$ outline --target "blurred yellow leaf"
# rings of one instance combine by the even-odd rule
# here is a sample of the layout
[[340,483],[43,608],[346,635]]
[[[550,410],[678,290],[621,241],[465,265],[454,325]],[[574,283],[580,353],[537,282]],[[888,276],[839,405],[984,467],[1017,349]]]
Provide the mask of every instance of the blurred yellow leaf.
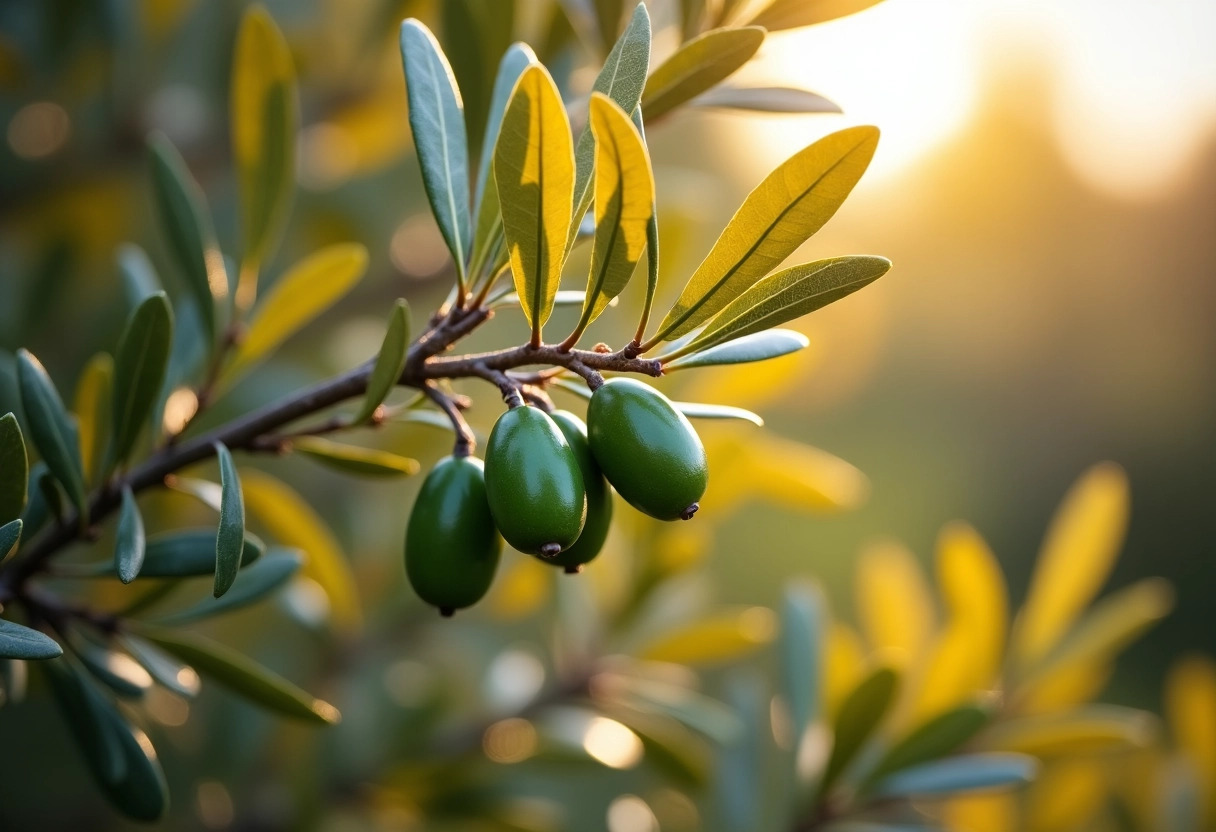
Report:
[[509,558],[496,579],[487,599],[487,608],[492,616],[504,620],[516,620],[529,616],[541,608],[549,596],[551,584],[555,570],[533,557],[516,554]]
[[324,589],[329,598],[333,623],[336,629],[348,633],[358,632],[362,624],[362,613],[354,576],[340,546],[324,523],[300,495],[276,478],[255,469],[246,469],[241,472],[241,481],[246,511],[263,526],[276,543],[302,550],[307,558],[299,574],[313,579]]
[[734,660],[771,641],[776,633],[775,615],[765,607],[750,607],[738,610],[722,612],[689,625],[663,634],[651,640],[638,651],[638,658],[681,664],[719,664]]
[[1065,759],[1045,767],[1027,793],[1026,809],[1027,827],[1038,832],[1072,832],[1084,828],[1103,806],[1108,794],[1108,778],[1099,761],[1082,759]]
[[1022,829],[1018,807],[1019,795],[1011,792],[998,792],[967,795],[951,799],[946,803],[943,814],[946,826],[952,832],[1015,832]]
[[1167,677],[1165,688],[1165,712],[1176,744],[1195,767],[1199,781],[1203,815],[1208,824],[1207,829],[1216,824],[1216,662],[1205,656],[1191,656],[1174,663]]
[[659,527],[653,539],[651,549],[654,568],[661,574],[665,576],[685,571],[701,562],[713,544],[711,527],[688,523],[666,523]]
[[933,630],[935,616],[932,598],[923,573],[913,554],[900,544],[892,541],[885,541],[869,546],[860,556],[856,580],[856,606],[862,631],[872,648],[891,652],[891,660],[905,668],[920,660]]
[[1106,581],[1124,537],[1129,509],[1129,488],[1124,470],[1112,463],[1102,463],[1088,470],[1071,488],[1054,516],[1042,546],[1026,602],[1019,616],[1011,651],[1019,669],[1024,669],[1047,653],[1064,634]]
[[1029,716],[1004,720],[984,733],[983,742],[985,749],[1025,753],[1040,757],[1089,754],[1129,748],[1146,747],[1157,734],[1156,718],[1147,712],[1125,707],[1106,705],[1090,705],[1059,714]]
[[75,390],[73,409],[77,418],[78,436],[85,480],[88,484],[101,467],[109,436],[111,403],[114,369],[113,358],[107,353],[102,352],[92,356],[81,373]]
[[1017,699],[1010,703],[1010,707],[1020,713],[1031,714],[1051,713],[1076,706],[1092,700],[1101,692],[1108,682],[1113,671],[1112,665],[1088,663],[1065,667],[1030,686],[1019,691]]
[[824,702],[828,719],[834,718],[845,697],[858,683],[866,668],[866,654],[860,636],[847,624],[834,620],[829,627],[826,640],[824,675]]

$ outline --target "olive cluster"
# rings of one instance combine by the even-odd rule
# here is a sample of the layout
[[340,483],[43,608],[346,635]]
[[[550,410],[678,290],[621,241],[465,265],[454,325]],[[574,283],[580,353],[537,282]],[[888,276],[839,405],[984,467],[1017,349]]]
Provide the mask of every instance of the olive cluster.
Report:
[[435,465],[423,484],[407,525],[404,560],[409,581],[419,596],[446,615],[477,602],[489,590],[500,558],[503,539],[516,549],[574,573],[600,553],[613,516],[612,487],[636,509],[661,520],[690,519],[696,511],[709,479],[704,446],[689,422],[662,393],[640,381],[624,377],[607,380],[591,396],[586,423],[568,411],[547,412],[524,404],[504,411],[491,432],[484,461],[472,456],[447,456]]

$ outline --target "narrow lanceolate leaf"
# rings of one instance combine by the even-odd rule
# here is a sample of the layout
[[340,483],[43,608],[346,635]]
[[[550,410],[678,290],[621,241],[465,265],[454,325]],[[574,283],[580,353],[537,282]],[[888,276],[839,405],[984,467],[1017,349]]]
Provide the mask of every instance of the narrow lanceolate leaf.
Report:
[[1101,704],[1079,706],[1066,711],[1037,714],[1003,720],[984,734],[983,743],[985,748],[1029,754],[1042,758],[1095,754],[1148,746],[1158,738],[1160,725],[1155,715],[1134,708]]
[[[141,638],[129,635],[121,639],[122,645],[127,651],[148,673],[158,684],[186,698],[194,698],[200,689],[200,681],[197,672]],[[213,607],[216,602],[210,602]]]
[[543,324],[548,319],[559,284],[571,222],[572,189],[574,177],[573,143],[565,108],[551,76],[542,65],[530,65],[520,77],[506,111],[494,156],[494,171],[515,287],[537,344]]
[[385,451],[337,443],[320,437],[301,437],[292,441],[292,448],[327,466],[346,473],[372,477],[401,477],[416,474],[420,464],[415,460]]
[[272,253],[285,222],[293,191],[295,137],[299,122],[295,72],[287,42],[269,14],[260,4],[249,7],[242,20],[236,42],[231,84],[231,109],[233,154],[239,177],[243,242],[241,286],[237,299],[245,306],[252,301],[256,270]]
[[[639,105],[649,69],[651,38],[651,24],[649,14],[644,3],[638,3],[626,28],[610,52],[592,90],[608,97],[626,113],[632,114]],[[592,199],[592,175],[595,163],[594,140],[589,129],[585,129],[579,138],[576,151],[576,170],[573,205],[573,222],[568,231],[567,250],[572,246],[582,219],[589,209]]]
[[36,660],[57,658],[63,651],[59,644],[40,631],[0,618],[0,658]]
[[72,409],[76,415],[83,470],[86,483],[93,482],[105,464],[104,457],[111,439],[114,374],[114,362],[109,354],[102,352],[93,356],[86,365],[77,382]]
[[158,401],[168,364],[172,342],[172,313],[166,295],[162,292],[147,297],[129,318],[116,353],[112,407],[113,439],[109,456],[115,464],[124,461],[131,451]]
[[[142,578],[187,577],[211,575],[216,571],[216,531],[209,529],[193,529],[185,531],[150,536],[147,541],[144,564],[138,575]],[[244,539],[240,565],[245,566],[255,561],[264,553],[265,547],[261,540],[246,532]]]
[[1032,757],[1020,754],[988,753],[977,753],[927,763],[901,771],[882,780],[875,787],[876,794],[884,796],[938,796],[1022,786],[1035,778],[1039,763]]
[[245,510],[241,486],[236,467],[229,450],[222,443],[216,442],[214,446],[221,475],[221,506],[215,546],[215,566],[214,595],[217,599],[230,589],[241,566],[245,537]]
[[[651,215],[648,221],[646,230],[647,238],[646,250],[647,258],[647,287],[642,311],[634,340],[640,344],[649,323],[658,282],[660,242],[658,227],[657,200],[651,204]],[[642,111],[640,105],[632,112],[631,121],[645,145],[646,139]]]
[[780,613],[781,619],[780,652],[783,687],[793,727],[796,746],[806,729],[817,716],[820,708],[819,693],[822,686],[823,662],[823,645],[826,638],[824,608],[824,600],[818,587],[804,583],[789,586],[784,593]]
[[215,340],[216,303],[227,296],[228,283],[222,258],[218,248],[202,190],[190,174],[181,156],[169,140],[161,134],[155,134],[150,140],[153,190],[156,210],[175,262],[201,316],[204,334],[209,345]]
[[76,429],[52,381],[39,361],[25,349],[19,349],[17,355],[17,380],[31,438],[50,472],[63,487],[84,520],[87,514],[86,495]]
[[676,409],[690,419],[729,420],[736,420],[749,422],[759,427],[765,425],[762,417],[751,411],[737,407],[704,403],[688,402],[671,402]]
[[838,104],[812,91],[787,87],[737,87],[723,86],[700,95],[690,104],[703,108],[719,108],[771,113],[838,113],[843,112]]
[[706,32],[684,44],[655,70],[647,79],[641,103],[646,118],[652,122],[684,103],[712,88],[746,64],[761,46],[765,35],[764,29],[757,27],[718,29]]
[[292,267],[270,290],[254,312],[250,325],[230,365],[223,375],[224,382],[229,383],[262,360],[290,336],[317,317],[348,292],[362,276],[366,268],[368,257],[367,250],[360,244],[336,244],[308,256]]
[[872,735],[893,703],[899,679],[894,670],[886,667],[880,667],[862,681],[847,697],[841,707],[833,726],[834,744],[820,786],[820,796],[825,795],[831,786],[845,770]]
[[387,330],[370,376],[366,393],[360,409],[353,419],[351,424],[361,424],[370,420],[391,391],[402,373],[406,361],[410,339],[408,302],[399,298],[390,314]]
[[291,683],[229,648],[198,636],[158,628],[146,627],[141,629],[141,635],[181,659],[204,675],[212,678],[254,703],[287,716],[325,724],[334,724],[341,720],[337,709],[329,703],[311,696]]
[[79,639],[73,646],[73,650],[81,662],[94,678],[120,697],[132,699],[141,699],[153,683],[152,677],[141,665],[125,653]]
[[750,20],[751,25],[761,26],[770,31],[776,31],[813,25],[850,15],[875,5],[881,0],[775,0]]
[[120,515],[118,523],[115,556],[116,569],[122,583],[129,583],[137,577],[143,565],[146,552],[146,542],[143,524],[132,490],[128,485],[123,489]]
[[471,240],[471,225],[469,203],[469,164],[463,105],[453,72],[437,40],[425,25],[412,18],[401,23],[400,44],[406,81],[410,123],[426,193],[437,223],[455,262],[460,285],[464,287],[466,266]]
[[29,477],[28,462],[23,436],[15,414],[10,412],[0,417],[0,523],[6,523],[21,516],[26,503],[27,483]]
[[926,722],[890,748],[884,755],[867,778],[869,782],[874,782],[889,774],[951,754],[973,737],[991,721],[993,713],[991,708],[973,704],[967,704],[948,711]]
[[809,340],[799,332],[783,329],[755,333],[670,360],[663,359],[663,369],[665,373],[680,369],[764,361],[799,351],[809,345]]
[[206,599],[185,609],[175,612],[157,620],[158,624],[175,626],[239,609],[262,600],[284,585],[300,568],[304,560],[302,555],[294,550],[273,549],[241,572],[241,582],[220,599]]
[[21,519],[16,519],[0,526],[0,563],[10,555],[19,542],[22,534],[23,522]]
[[787,323],[830,304],[872,283],[887,272],[892,264],[886,258],[871,256],[845,256],[791,267],[762,279],[741,294],[714,317],[700,334],[678,352],[686,353],[700,350]]
[[700,264],[650,343],[676,338],[703,323],[777,266],[833,216],[868,166],[877,144],[877,127],[854,127],[829,135],[792,156],[756,187],[742,204],[706,258]]
[[152,264],[144,250],[135,244],[125,243],[117,248],[117,261],[128,306],[133,310],[149,296],[163,289],[160,281]]
[[651,218],[655,196],[653,176],[644,142],[627,114],[602,93],[592,93],[590,105],[590,126],[595,146],[595,233],[586,299],[575,333],[581,333],[626,286],[641,258],[647,242],[647,225]]

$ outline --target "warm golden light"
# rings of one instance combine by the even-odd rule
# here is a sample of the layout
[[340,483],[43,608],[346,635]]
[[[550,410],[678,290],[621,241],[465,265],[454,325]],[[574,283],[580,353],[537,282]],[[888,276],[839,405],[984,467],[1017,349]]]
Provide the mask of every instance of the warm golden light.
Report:
[[643,747],[641,741],[635,733],[624,725],[611,719],[597,716],[590,720],[583,734],[582,745],[587,754],[609,768],[624,769],[633,768],[643,757]]
[[506,764],[522,762],[534,754],[538,744],[537,732],[528,720],[520,718],[510,718],[495,723],[488,728],[483,736],[482,746],[487,757],[494,762]]
[[71,131],[71,121],[67,112],[60,106],[52,102],[40,101],[29,104],[17,111],[9,122],[7,134],[9,146],[17,156],[29,160],[42,159],[55,153],[67,142]]
[[194,391],[186,387],[181,387],[174,390],[168,397],[165,404],[162,422],[164,431],[171,435],[179,433],[193,417],[197,411],[198,401]]

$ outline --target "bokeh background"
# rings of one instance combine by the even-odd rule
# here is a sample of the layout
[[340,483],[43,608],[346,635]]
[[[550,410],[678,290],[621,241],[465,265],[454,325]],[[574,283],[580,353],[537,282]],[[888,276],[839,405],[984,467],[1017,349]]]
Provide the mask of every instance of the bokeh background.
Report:
[[[870,10],[819,26],[773,35],[734,81],[807,87],[839,104],[844,114],[790,115],[689,107],[649,130],[663,232],[662,292],[672,298],[751,187],[792,152],[842,126],[872,122],[884,131],[872,168],[839,214],[796,257],[867,253],[889,256],[895,268],[879,282],[800,323],[813,346],[782,363],[782,373],[755,376],[744,402],[767,417],[767,432],[818,446],[856,465],[870,480],[869,500],[855,510],[822,516],[759,501],[734,514],[697,546],[716,598],[728,604],[772,606],[793,574],[818,577],[837,611],[849,615],[857,554],[883,540],[900,539],[927,563],[941,525],[960,517],[979,528],[1000,558],[1015,603],[1024,596],[1043,530],[1069,484],[1092,463],[1111,459],[1126,468],[1132,486],[1132,523],[1110,588],[1162,575],[1178,590],[1175,612],[1124,656],[1103,698],[1157,710],[1165,666],[1187,650],[1216,654],[1216,512],[1216,50],[1216,5],[1205,1],[887,0]],[[24,345],[39,355],[65,391],[96,347],[114,341],[127,311],[117,284],[114,248],[128,239],[144,245],[165,274],[171,271],[152,213],[143,140],[148,130],[161,129],[178,145],[209,197],[222,245],[235,251],[237,202],[227,136],[228,71],[241,2],[44,0],[0,6],[0,412],[13,407],[12,351]],[[544,54],[549,3],[520,3],[512,35],[491,12],[465,21],[440,2],[266,2],[292,45],[303,95],[297,197],[287,236],[270,276],[324,243],[350,239],[368,245],[373,265],[358,289],[215,409],[216,421],[374,353],[391,300],[408,297],[417,327],[448,291],[451,263],[427,210],[407,127],[395,24],[409,14],[430,20],[447,48],[476,37],[494,54],[489,67],[456,64],[457,73],[491,73],[499,51],[514,38],[530,39],[546,59],[569,62],[571,92],[585,91],[597,65],[586,53]],[[362,486],[293,460],[273,464],[327,516],[354,569],[376,640],[339,662],[352,671],[340,688],[348,722],[320,751],[294,733],[276,734],[229,703],[201,709],[198,722],[225,717],[221,732],[182,728],[167,765],[173,781],[203,780],[190,822],[219,827],[256,809],[270,815],[310,776],[300,764],[255,794],[231,785],[252,773],[258,744],[270,736],[327,767],[387,765],[390,756],[363,753],[383,725],[360,722],[359,685],[382,686],[408,706],[445,646],[488,658],[507,641],[524,645],[501,674],[527,677],[541,628],[506,603],[475,613],[443,635],[384,633],[420,620],[400,569],[400,537],[415,484]],[[55,793],[34,764],[16,769],[12,749],[51,760],[54,750],[0,712],[5,811],[18,819]],[[321,638],[270,616],[249,618],[264,638],[229,630],[283,668],[317,672],[305,655]],[[736,403],[739,378],[707,374],[669,383],[679,397]],[[392,428],[379,440],[430,463],[448,450],[444,433]],[[525,338],[523,319],[510,310],[472,346],[506,345]],[[655,3],[656,56],[670,52],[680,40],[665,3]],[[591,331],[594,338],[623,342],[633,316],[608,314]],[[467,386],[480,399],[470,418],[486,432],[499,407],[493,392]],[[482,631],[497,616],[511,628],[491,647]],[[309,599],[300,593],[284,606],[306,621]],[[588,577],[611,585],[611,558]],[[80,771],[62,774],[88,794]],[[729,428],[746,445],[750,427]]]

